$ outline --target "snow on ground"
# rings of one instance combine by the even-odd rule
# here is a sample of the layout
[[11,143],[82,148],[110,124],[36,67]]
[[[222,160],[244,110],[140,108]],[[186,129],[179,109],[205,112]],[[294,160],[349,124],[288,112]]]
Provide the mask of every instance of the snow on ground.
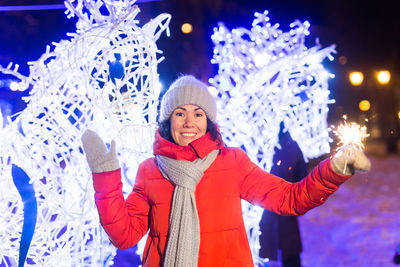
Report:
[[303,245],[302,262],[304,267],[357,266],[365,267],[397,266],[392,261],[395,249],[400,242],[400,156],[392,155],[388,156],[381,153],[375,153],[370,158],[372,165],[371,171],[365,174],[357,174],[343,184],[336,193],[331,196],[322,206],[318,207],[299,217],[299,221]]

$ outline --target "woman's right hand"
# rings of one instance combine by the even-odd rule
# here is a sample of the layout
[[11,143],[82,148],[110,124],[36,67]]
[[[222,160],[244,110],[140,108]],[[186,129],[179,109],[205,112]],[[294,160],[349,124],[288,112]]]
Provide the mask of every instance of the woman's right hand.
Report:
[[86,130],[82,136],[81,141],[82,139],[83,148],[85,152],[88,164],[90,168],[93,173],[99,173],[111,171],[116,170],[120,168],[118,160],[116,154],[115,142],[113,139],[109,152],[103,141],[96,132],[90,130]]

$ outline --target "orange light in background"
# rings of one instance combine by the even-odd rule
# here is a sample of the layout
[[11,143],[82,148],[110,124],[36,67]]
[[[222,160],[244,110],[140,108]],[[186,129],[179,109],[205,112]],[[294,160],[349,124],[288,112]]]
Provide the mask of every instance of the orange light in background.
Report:
[[364,79],[364,76],[362,72],[351,72],[349,75],[349,79],[352,85],[357,86],[361,85]]
[[367,100],[363,100],[361,101],[360,101],[359,105],[359,109],[362,111],[368,111],[370,108],[370,102]]
[[391,74],[390,71],[386,70],[382,70],[378,72],[376,76],[377,80],[379,83],[384,85],[389,83],[391,78]]
[[339,59],[339,63],[343,65],[345,65],[347,62],[347,58],[344,56],[340,56]]
[[400,110],[398,113],[398,117],[400,120]]
[[193,28],[193,26],[189,23],[184,23],[183,25],[182,23],[181,29],[183,33],[188,34],[192,32]]

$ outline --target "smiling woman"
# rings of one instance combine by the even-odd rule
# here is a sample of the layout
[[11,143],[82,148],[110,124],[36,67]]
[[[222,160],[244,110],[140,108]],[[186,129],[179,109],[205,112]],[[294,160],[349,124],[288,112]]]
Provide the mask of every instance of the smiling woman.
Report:
[[163,96],[160,113],[160,123],[159,132],[162,137],[169,141],[181,146],[186,146],[195,140],[209,133],[212,140],[223,143],[215,122],[216,118],[216,105],[214,99],[208,91],[206,85],[202,83],[192,76],[182,76],[173,83],[167,93]]
[[[102,225],[113,244],[120,248],[128,248],[133,246],[149,231],[142,258],[144,267],[156,266],[171,267],[250,267],[254,266],[242,214],[242,199],[283,215],[296,215],[305,213],[312,208],[322,204],[339,186],[351,176],[341,172],[344,160],[343,153],[323,161],[309,175],[299,182],[290,183],[261,169],[239,148],[226,147],[222,141],[216,123],[216,104],[206,85],[192,76],[182,76],[175,81],[164,95],[160,107],[160,126],[156,134],[153,149],[154,157],[148,159],[140,164],[132,193],[125,199],[122,193],[121,174],[114,144],[109,151],[94,131],[85,132],[82,139],[89,166],[92,169],[96,203]],[[367,170],[371,165],[361,152],[347,161],[346,165],[358,170]]]
[[[176,143],[172,136],[171,131],[171,119],[169,119],[163,121],[159,123],[158,133],[161,137],[170,142],[175,143]],[[206,134],[207,132],[210,136],[212,140],[216,141],[221,144],[223,143],[221,134],[219,131],[217,124],[213,123],[209,118],[206,118],[207,122],[207,127]]]
[[170,123],[171,134],[173,139],[175,143],[181,146],[186,146],[193,141],[205,135],[207,128],[207,121],[205,113],[201,108],[195,105],[188,104],[190,105],[183,105],[176,108],[171,116]]

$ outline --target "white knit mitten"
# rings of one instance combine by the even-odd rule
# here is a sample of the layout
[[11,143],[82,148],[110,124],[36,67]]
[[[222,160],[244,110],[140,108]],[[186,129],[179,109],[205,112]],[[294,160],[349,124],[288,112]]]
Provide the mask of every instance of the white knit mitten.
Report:
[[82,136],[82,141],[84,150],[86,154],[87,161],[90,168],[93,173],[99,173],[116,170],[120,168],[118,160],[116,156],[115,147],[115,142],[112,140],[111,145],[109,152],[106,146],[102,140],[97,133],[91,130],[86,130]]
[[355,171],[365,172],[369,171],[371,167],[371,163],[362,151],[353,145],[347,145],[339,150],[332,158],[331,163],[332,168],[335,172],[346,176],[351,175],[355,173]]

